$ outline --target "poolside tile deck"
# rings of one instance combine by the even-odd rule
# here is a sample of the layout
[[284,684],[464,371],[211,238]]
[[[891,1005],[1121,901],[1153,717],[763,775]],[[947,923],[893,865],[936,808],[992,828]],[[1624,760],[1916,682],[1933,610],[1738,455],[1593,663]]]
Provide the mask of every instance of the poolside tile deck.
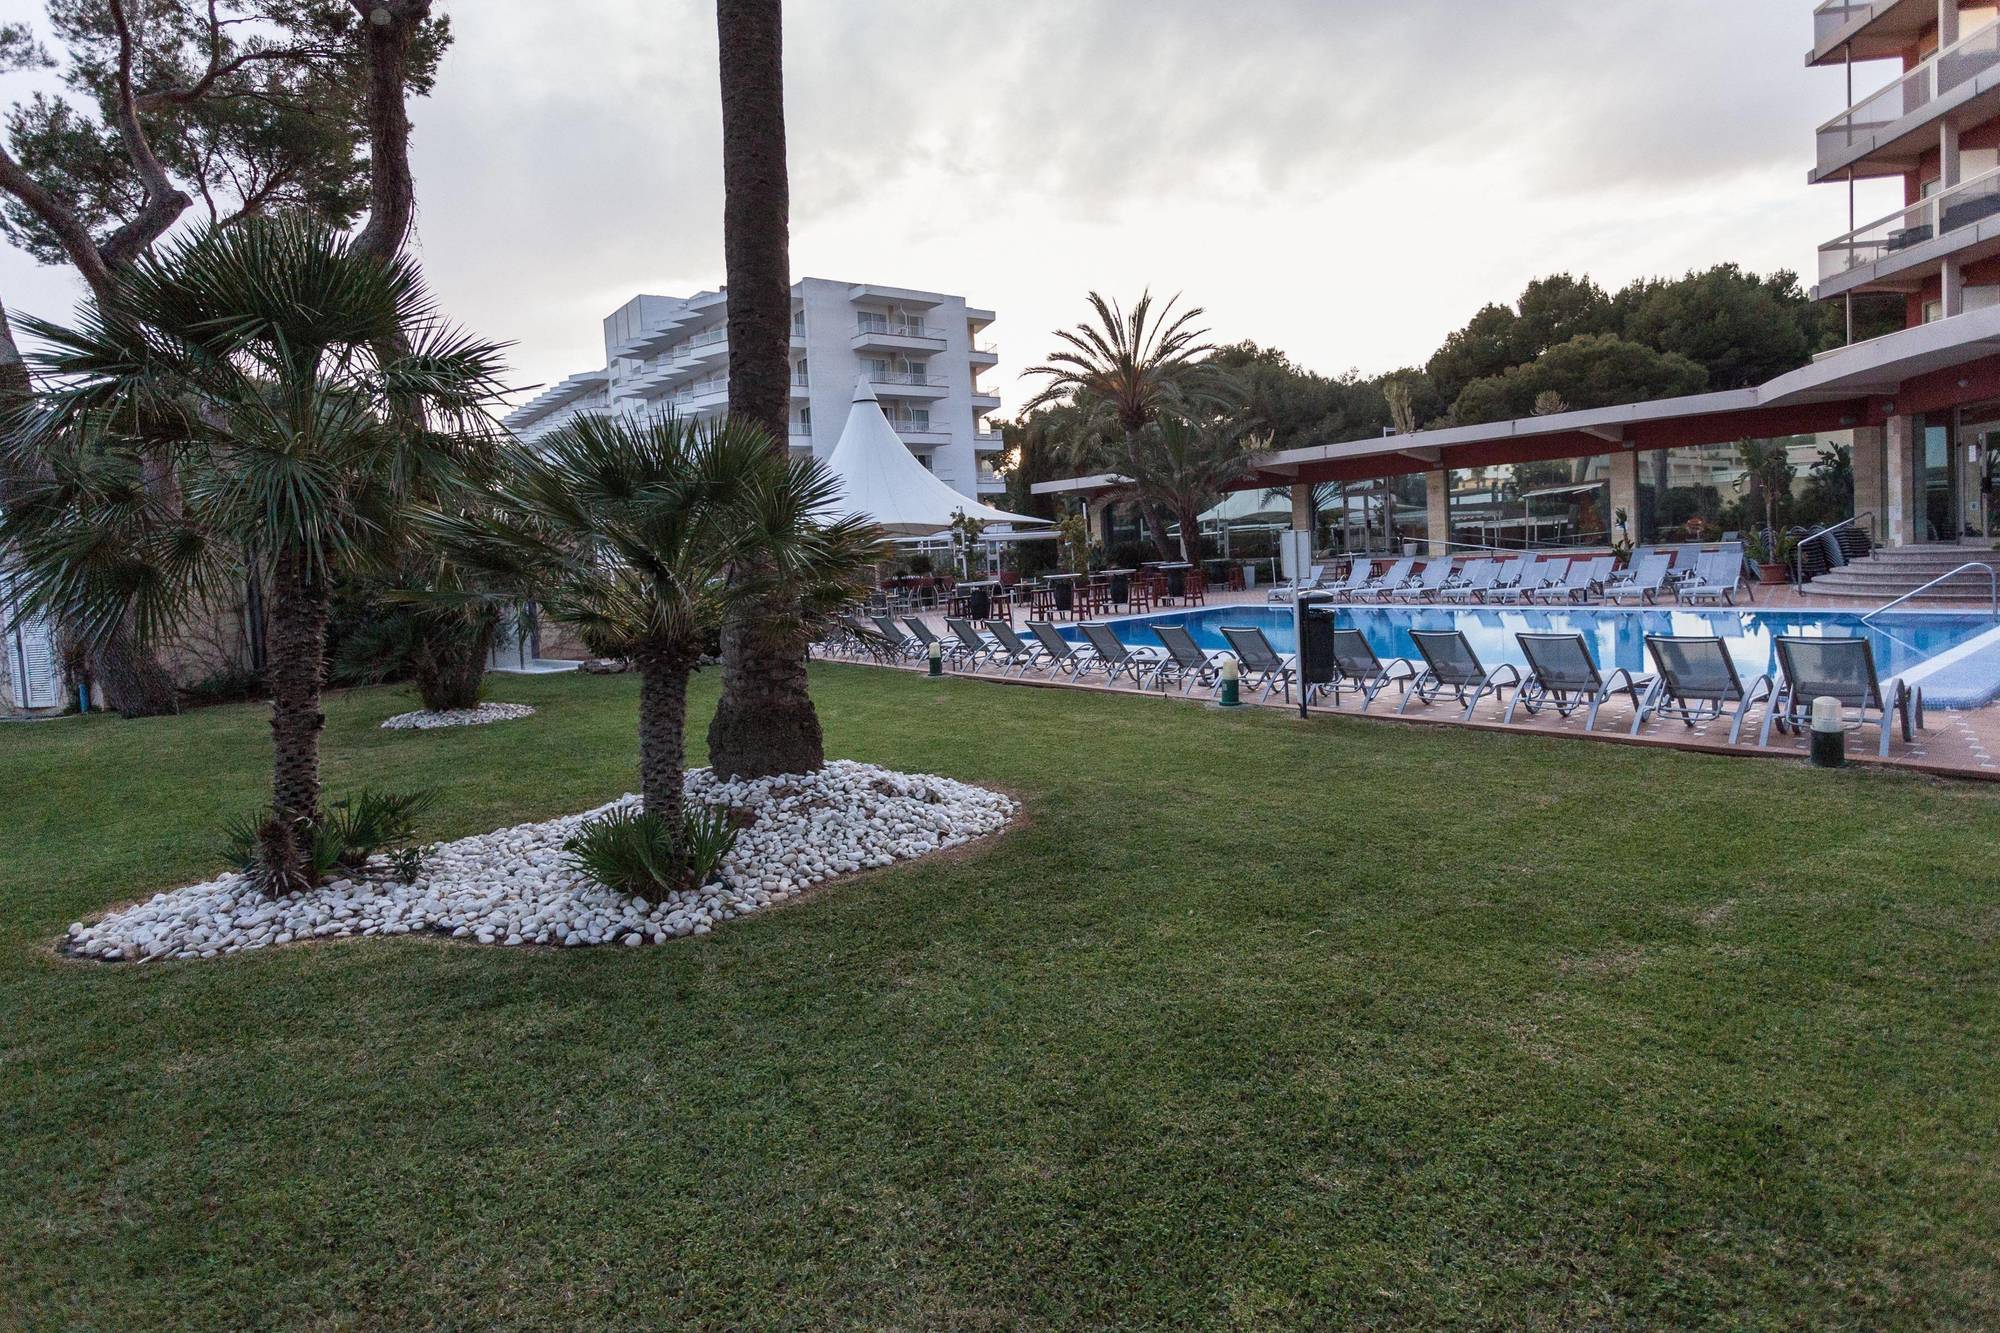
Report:
[[[1312,713],[1349,715],[1394,724],[1468,726],[1476,729],[1560,736],[1611,743],[1649,745],[1771,759],[1804,756],[1807,740],[1773,732],[1768,747],[1757,746],[1757,732],[1765,718],[1762,705],[1753,709],[1737,745],[1728,744],[1728,720],[1690,728],[1677,721],[1649,723],[1637,737],[1629,734],[1632,712],[1629,702],[1615,698],[1600,710],[1596,731],[1586,733],[1583,710],[1564,720],[1548,710],[1535,718],[1518,711],[1512,724],[1501,723],[1506,700],[1483,702],[1472,721],[1463,721],[1461,707],[1414,705],[1408,714],[1395,714],[1400,698],[1392,688],[1365,711],[1357,695],[1338,703],[1315,703]],[[2000,781],[2000,704],[1962,711],[1930,710],[1926,729],[1909,745],[1893,738],[1887,765],[1941,775]],[[1032,672],[1024,677],[984,671],[951,673],[1001,683],[1135,695],[1141,692],[1128,684],[1077,683]],[[1755,609],[1865,610],[1867,604],[1803,597],[1791,588],[1759,590]],[[1877,764],[1873,727],[1865,733],[1850,733],[1847,752],[1851,763]],[[1211,595],[1207,605],[1265,605],[1265,591],[1260,589],[1244,593]],[[1195,707],[1211,706],[1200,690],[1186,698],[1175,691],[1148,690],[1146,695]],[[1245,704],[1296,711],[1296,702],[1256,699],[1246,691]],[[1951,609],[1962,604],[1925,604],[1926,609]],[[941,616],[924,617],[943,633]],[[883,668],[924,671],[923,665]]]

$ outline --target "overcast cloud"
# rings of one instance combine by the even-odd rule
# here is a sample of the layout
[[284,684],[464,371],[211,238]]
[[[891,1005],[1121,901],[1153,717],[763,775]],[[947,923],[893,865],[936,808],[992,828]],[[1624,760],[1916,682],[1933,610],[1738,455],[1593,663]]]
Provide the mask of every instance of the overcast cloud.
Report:
[[[1805,185],[1814,126],[1841,108],[1842,76],[1803,68],[1812,6],[1800,0],[1509,0],[1477,7],[1454,0],[1010,0],[1006,3],[791,0],[787,36],[793,273],[954,291],[997,311],[1004,402],[1019,404],[1012,376],[1050,348],[1049,329],[1081,319],[1090,287],[1128,300],[1146,285],[1206,306],[1215,338],[1276,344],[1314,370],[1375,372],[1419,360],[1484,302],[1511,298],[1532,275],[1560,270],[1589,274],[1606,286],[1725,261],[1811,273],[1815,245],[1846,228],[1841,190]],[[601,362],[601,318],[634,292],[684,293],[721,282],[720,165],[713,5],[696,0],[444,0],[458,35],[432,99],[413,108],[421,254],[448,310],[479,333],[515,340],[515,378],[531,385]],[[0,293],[11,308],[60,314],[74,289],[17,253],[0,254]],[[1863,197],[1866,217],[1895,205],[1880,192]]]

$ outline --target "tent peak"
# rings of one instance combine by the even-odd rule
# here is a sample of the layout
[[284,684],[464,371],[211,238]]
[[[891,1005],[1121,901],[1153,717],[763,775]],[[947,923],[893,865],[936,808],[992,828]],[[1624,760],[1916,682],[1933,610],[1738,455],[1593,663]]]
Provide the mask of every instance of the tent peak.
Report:
[[869,378],[865,373],[857,377],[856,386],[850,402],[854,403],[878,401]]

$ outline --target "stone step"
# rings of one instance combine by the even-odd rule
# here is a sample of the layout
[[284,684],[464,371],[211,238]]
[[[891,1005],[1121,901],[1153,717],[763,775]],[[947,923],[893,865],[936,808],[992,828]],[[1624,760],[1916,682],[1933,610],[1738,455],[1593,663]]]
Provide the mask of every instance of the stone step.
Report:
[[[1884,589],[1872,586],[1826,585],[1824,578],[1807,583],[1802,591],[1809,598],[1820,597],[1868,602],[1878,605],[1893,601],[1909,589]],[[1987,605],[1989,592],[1983,586],[1957,591],[1947,584],[1912,597],[1907,604],[1934,603],[1947,603]]]

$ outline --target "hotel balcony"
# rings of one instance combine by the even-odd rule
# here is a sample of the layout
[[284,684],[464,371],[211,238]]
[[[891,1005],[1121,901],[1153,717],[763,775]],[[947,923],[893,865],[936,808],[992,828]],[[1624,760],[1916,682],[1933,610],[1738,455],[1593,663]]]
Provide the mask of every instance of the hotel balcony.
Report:
[[1005,478],[987,468],[981,468],[977,474],[976,485],[978,493],[982,495],[1004,493],[1007,484]]
[[1817,133],[1817,159],[1810,177],[1815,183],[1852,173],[1860,178],[1903,174],[1915,168],[1924,154],[1938,148],[1938,126],[1946,121],[1964,130],[2000,116],[2000,19],[1979,26],[1883,88],[1822,125]]
[[997,431],[975,432],[973,439],[975,451],[982,452],[998,451],[1004,448],[1004,441],[1001,433]]
[[879,397],[894,398],[937,399],[945,397],[949,392],[949,383],[944,379],[930,376],[925,372],[869,371],[869,378]]
[[916,322],[890,319],[884,316],[862,313],[857,318],[857,331],[850,341],[856,351],[877,350],[931,353],[942,351],[946,344],[946,336],[941,329]]
[[1926,279],[1937,275],[1947,258],[1966,262],[2000,252],[2000,169],[1994,169],[1880,219],[1819,247],[1819,297],[1823,299],[1859,290],[1915,290]]
[[1852,46],[1852,57],[1857,61],[1897,57],[1914,44],[1937,19],[1937,0],[1824,0],[1813,13],[1813,47],[1807,58],[1807,65],[1838,65],[1845,62],[1845,48]]
[[919,420],[901,420],[890,418],[890,424],[902,440],[914,449],[928,449],[951,443],[952,437],[948,428],[942,424]]
[[726,360],[728,349],[727,326],[707,330],[689,339],[686,345],[688,355],[692,360],[711,361],[721,358]]
[[975,412],[989,412],[998,410],[1001,405],[999,394],[988,392],[975,386],[971,395],[971,403]]
[[728,397],[728,379],[726,375],[696,382],[677,390],[670,398],[671,406],[677,411],[696,411],[719,406],[726,406]]
[[997,347],[990,343],[973,345],[968,354],[970,363],[975,368],[987,368],[997,365],[998,361]]

